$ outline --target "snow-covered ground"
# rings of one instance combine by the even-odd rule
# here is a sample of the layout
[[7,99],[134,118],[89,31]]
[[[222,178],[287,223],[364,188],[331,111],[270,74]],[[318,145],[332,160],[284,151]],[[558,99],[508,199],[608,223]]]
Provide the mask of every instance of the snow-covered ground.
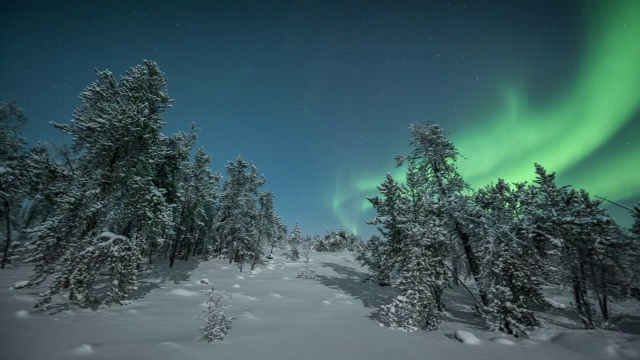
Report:
[[[557,313],[543,314],[544,328],[533,333],[530,339],[517,339],[484,330],[483,321],[470,310],[469,301],[463,290],[453,292],[446,298],[450,315],[438,331],[401,332],[380,326],[375,311],[378,306],[389,302],[394,295],[393,290],[362,282],[367,275],[350,253],[316,253],[311,266],[317,270],[315,279],[296,279],[297,272],[304,267],[303,263],[283,263],[281,259],[271,260],[254,271],[239,272],[237,268],[223,260],[182,262],[171,272],[162,264],[141,278],[139,289],[130,305],[92,310],[69,310],[60,306],[45,314],[32,312],[38,289],[13,290],[11,285],[27,277],[30,270],[26,265],[0,271],[0,358],[10,360],[35,359],[225,359],[281,359],[362,359],[373,360],[430,359],[546,359],[640,359],[640,336],[620,332],[579,330],[568,309],[561,309],[567,300],[566,294],[550,293],[549,298],[558,304]],[[224,341],[210,344],[196,341],[206,292],[212,288],[234,294],[228,314],[233,318],[232,329]],[[622,328],[639,331],[639,321],[627,321]]]

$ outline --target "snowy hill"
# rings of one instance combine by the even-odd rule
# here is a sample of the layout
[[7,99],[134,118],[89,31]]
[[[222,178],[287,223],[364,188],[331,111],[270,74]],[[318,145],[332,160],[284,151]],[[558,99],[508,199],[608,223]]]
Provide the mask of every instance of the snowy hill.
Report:
[[[354,259],[352,253],[315,253],[310,267],[316,271],[315,279],[295,278],[304,263],[288,263],[281,259],[271,260],[254,271],[239,272],[236,266],[222,260],[181,262],[169,273],[164,263],[141,277],[138,291],[129,305],[89,310],[69,310],[59,305],[46,314],[32,312],[38,289],[14,290],[11,285],[27,277],[30,269],[24,266],[0,271],[0,358],[5,359],[157,359],[278,359],[365,359],[369,360],[436,359],[640,359],[640,337],[620,332],[571,330],[570,320],[555,321],[552,315],[546,316],[546,327],[533,333],[530,339],[517,339],[484,330],[483,320],[472,313],[465,292],[452,292],[447,299],[449,315],[438,331],[409,333],[389,329],[380,325],[375,310],[395,296],[393,289],[362,282],[367,273]],[[196,341],[206,292],[212,288],[233,293],[228,314],[233,319],[232,328],[224,341],[210,344]]]

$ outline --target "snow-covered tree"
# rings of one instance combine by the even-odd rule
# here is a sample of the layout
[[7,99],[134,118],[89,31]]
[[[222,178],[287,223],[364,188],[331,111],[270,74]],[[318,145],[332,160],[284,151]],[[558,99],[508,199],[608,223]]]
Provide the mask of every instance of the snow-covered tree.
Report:
[[417,224],[407,224],[405,231],[407,238],[403,250],[403,256],[398,265],[398,274],[399,280],[395,286],[400,293],[391,304],[383,306],[381,310],[390,327],[410,331],[414,331],[419,329],[430,330],[438,329],[444,306],[442,302],[442,297],[447,277],[445,263],[445,255],[444,250],[448,236],[441,222],[435,218],[431,218],[428,226],[421,226]]
[[632,215],[633,219],[633,223],[631,229],[631,233],[637,237],[638,238],[640,238],[640,204],[638,204],[633,207]]
[[[31,282],[39,283],[52,272],[56,278],[38,306],[45,307],[52,294],[71,291],[69,301],[76,305],[86,306],[88,301],[101,301],[93,296],[94,287],[104,270],[112,274],[138,267],[141,249],[145,249],[148,243],[165,233],[172,224],[171,209],[164,196],[165,191],[157,186],[156,179],[157,167],[164,155],[166,138],[160,133],[163,125],[162,113],[169,105],[164,76],[156,64],[145,60],[144,64],[131,69],[118,82],[109,71],[97,71],[97,80],[80,95],[81,103],[69,124],[53,125],[72,136],[73,164],[72,175],[65,185],[65,192],[55,199],[56,209],[41,225],[34,229],[35,269]],[[95,250],[103,247],[105,233],[114,234],[106,252]],[[105,295],[104,302],[119,302],[124,296],[110,296]],[[94,258],[92,265],[76,269],[77,263],[85,263],[87,258]],[[115,242],[121,244],[116,257],[112,251]],[[118,288],[125,296],[134,286]]]
[[284,247],[287,239],[287,235],[288,231],[286,224],[283,223],[281,217],[276,217],[275,233],[273,237],[269,240],[268,245],[270,248],[270,256],[272,256],[274,248],[280,248]]
[[220,239],[224,242],[230,263],[236,261],[241,271],[246,257],[252,254],[258,234],[257,222],[258,218],[258,203],[259,189],[265,182],[264,176],[259,175],[257,168],[251,163],[244,160],[239,155],[235,162],[230,161],[226,167],[227,175],[223,187],[221,197],[220,222],[222,235]]
[[552,259],[554,268],[558,269],[554,280],[571,288],[574,296],[573,307],[582,320],[585,328],[594,328],[598,326],[597,309],[599,307],[602,325],[609,322],[609,301],[614,289],[627,281],[621,281],[629,271],[623,265],[632,247],[630,242],[625,242],[621,230],[600,206],[601,202],[592,200],[587,192],[583,190],[576,191],[567,186],[559,188],[555,183],[555,173],[549,173],[541,166],[536,164],[536,177],[532,191],[535,195],[528,211],[529,220],[535,233],[542,234],[542,238],[546,240],[546,245],[555,255]]
[[513,190],[504,180],[499,179],[497,183],[478,190],[473,197],[473,203],[479,209],[480,219],[479,231],[483,239],[480,249],[483,260],[482,265],[482,280],[487,291],[490,304],[484,310],[488,325],[493,330],[497,330],[517,336],[525,336],[527,327],[539,326],[539,322],[532,311],[535,306],[540,306],[544,301],[541,290],[544,269],[542,261],[530,238],[531,230],[527,221],[525,210],[527,191],[525,183],[515,184]]
[[26,124],[26,117],[23,110],[13,102],[0,103],[0,215],[3,225],[2,259],[0,265],[3,270],[10,261],[10,252],[16,233],[20,233],[22,229],[20,214],[23,202],[29,191],[30,182],[32,181],[31,170],[27,165],[27,154],[25,148],[25,141],[21,134],[21,127]]
[[467,193],[469,188],[457,171],[457,160],[459,153],[455,146],[447,139],[444,129],[440,125],[426,124],[412,124],[410,128],[411,138],[410,144],[412,149],[408,156],[396,156],[398,166],[408,164],[415,179],[414,187],[439,205],[436,206],[439,210],[445,225],[463,250],[467,266],[478,288],[483,305],[488,305],[488,300],[486,292],[482,285],[480,264],[472,237],[474,224],[473,217],[465,212],[469,209]]
[[263,255],[263,244],[265,243],[270,244],[274,242],[277,235],[277,228],[279,220],[275,213],[274,202],[274,194],[271,192],[262,192],[258,194],[258,210],[256,227],[257,225],[257,236],[253,245],[251,270],[253,270],[259,260]]
[[328,252],[351,251],[356,251],[360,250],[361,244],[360,238],[356,235],[347,233],[344,229],[337,231],[328,231],[323,238],[321,238],[314,242],[313,250],[319,252]]
[[231,296],[226,293],[221,293],[215,294],[213,290],[212,290],[207,293],[206,304],[207,308],[203,310],[204,315],[200,318],[204,325],[200,329],[201,333],[197,340],[205,340],[209,343],[217,341],[222,341],[231,327],[231,320],[225,315],[229,305]]
[[297,222],[289,235],[287,243],[288,247],[286,257],[292,261],[297,261],[300,257],[300,247],[303,241],[303,237],[300,230]]
[[375,237],[369,246],[372,250],[365,262],[369,266],[373,278],[383,286],[391,273],[394,269],[399,276],[395,287],[401,292],[394,301],[380,309],[391,327],[412,331],[418,329],[434,330],[438,328],[444,307],[442,297],[448,276],[446,261],[448,257],[451,238],[446,227],[442,204],[432,196],[429,189],[424,187],[420,173],[411,163],[407,171],[407,181],[405,185],[400,186],[388,175],[386,180],[379,188],[384,197],[377,197],[369,199],[378,212],[378,216],[369,222],[380,225],[381,233],[387,236],[387,243],[379,243]]
[[391,262],[387,261],[386,257],[388,254],[386,250],[385,243],[379,236],[373,235],[368,241],[359,254],[357,259],[367,266],[370,274],[366,281],[371,281],[383,286],[387,286],[391,284],[391,273],[393,269],[391,267]]

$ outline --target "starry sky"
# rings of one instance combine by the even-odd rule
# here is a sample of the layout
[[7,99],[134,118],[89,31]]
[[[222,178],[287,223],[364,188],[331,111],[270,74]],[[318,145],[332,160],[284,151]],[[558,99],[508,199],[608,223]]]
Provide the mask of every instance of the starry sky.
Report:
[[[16,99],[30,119],[23,132],[29,142],[69,142],[68,137],[49,126],[48,122],[67,123],[79,103],[78,94],[95,79],[94,69],[108,69],[118,76],[145,59],[156,61],[167,77],[169,96],[176,101],[165,114],[165,135],[188,130],[192,121],[200,128],[199,143],[214,157],[213,170],[223,172],[225,163],[239,155],[254,163],[267,178],[267,187],[276,193],[276,210],[291,227],[297,220],[304,234],[318,234],[342,228],[367,237],[377,230],[364,222],[374,215],[366,201],[388,171],[402,179],[402,171],[395,169],[394,155],[408,153],[409,124],[428,120],[443,125],[463,156],[459,170],[474,189],[502,177],[509,181],[531,181],[535,161],[558,174],[558,180],[628,206],[640,201],[640,18],[640,1],[633,0],[319,1],[130,1],[15,1],[4,4],[0,16],[0,100]],[[631,221],[622,209],[611,208],[621,225]]]

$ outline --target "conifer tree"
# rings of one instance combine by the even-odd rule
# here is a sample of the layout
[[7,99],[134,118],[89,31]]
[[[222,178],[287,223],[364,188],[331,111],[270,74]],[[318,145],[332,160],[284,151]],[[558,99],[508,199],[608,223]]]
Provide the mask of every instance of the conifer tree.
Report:
[[4,269],[10,261],[10,250],[16,233],[20,233],[22,227],[19,218],[22,203],[28,193],[31,180],[31,169],[26,165],[27,157],[24,138],[20,135],[22,126],[26,124],[26,117],[23,110],[13,102],[0,103],[0,215],[2,219],[4,240],[2,248],[2,257],[0,268]]
[[224,183],[221,196],[221,207],[220,211],[222,232],[221,240],[225,241],[229,262],[237,262],[241,271],[247,255],[250,255],[254,247],[254,241],[257,236],[257,200],[260,188],[265,182],[264,176],[259,175],[257,167],[238,156],[235,162],[230,161],[227,166],[227,177]]
[[[35,272],[32,278],[33,283],[39,283],[51,273],[55,273],[55,280],[38,304],[40,308],[46,307],[52,295],[68,291],[71,304],[82,306],[98,301],[118,303],[134,288],[136,273],[140,260],[140,253],[148,243],[165,232],[172,223],[171,210],[166,201],[163,190],[157,186],[155,176],[164,151],[165,138],[161,132],[163,123],[162,114],[169,104],[164,76],[156,64],[145,60],[143,64],[131,69],[118,82],[109,71],[96,71],[97,80],[80,95],[82,105],[75,111],[70,124],[53,125],[72,136],[73,175],[66,185],[66,191],[56,199],[56,208],[49,218],[34,230]],[[108,271],[109,276],[118,288],[110,292],[94,295],[94,287],[103,269]],[[87,265],[75,270],[77,264]]]
[[414,173],[415,187],[440,205],[436,206],[441,209],[441,213],[444,218],[445,224],[459,243],[464,252],[468,268],[479,290],[481,300],[484,306],[488,305],[489,301],[481,280],[481,271],[476,249],[474,249],[471,229],[476,225],[469,220],[474,218],[464,212],[468,210],[466,194],[469,188],[457,171],[457,160],[459,153],[455,146],[447,139],[444,129],[440,125],[424,124],[412,124],[410,128],[411,134],[411,139],[410,143],[412,150],[408,156],[397,156],[396,160],[399,166],[407,163]]
[[303,239],[297,221],[288,238],[288,247],[286,257],[292,261],[297,261],[300,257],[300,247],[302,243]]
[[534,232],[542,233],[549,244],[547,246],[556,250],[556,268],[560,269],[558,282],[569,285],[573,293],[573,306],[587,330],[599,326],[593,298],[599,309],[603,324],[607,324],[610,316],[609,301],[615,283],[620,284],[625,270],[617,260],[623,252],[630,250],[630,246],[622,241],[623,237],[619,228],[600,206],[601,202],[591,200],[589,194],[583,190],[577,191],[568,187],[558,187],[555,183],[555,173],[549,173],[540,165],[536,164],[535,197],[528,212]]
[[525,183],[515,184],[514,190],[501,178],[497,183],[478,190],[473,197],[474,204],[481,210],[481,230],[483,237],[481,252],[483,259],[482,276],[490,303],[484,310],[490,328],[517,336],[525,336],[527,328],[540,325],[532,310],[534,306],[540,306],[544,301],[541,290],[542,282],[543,265],[529,237],[531,232],[526,223],[525,211],[523,204],[526,191]]

